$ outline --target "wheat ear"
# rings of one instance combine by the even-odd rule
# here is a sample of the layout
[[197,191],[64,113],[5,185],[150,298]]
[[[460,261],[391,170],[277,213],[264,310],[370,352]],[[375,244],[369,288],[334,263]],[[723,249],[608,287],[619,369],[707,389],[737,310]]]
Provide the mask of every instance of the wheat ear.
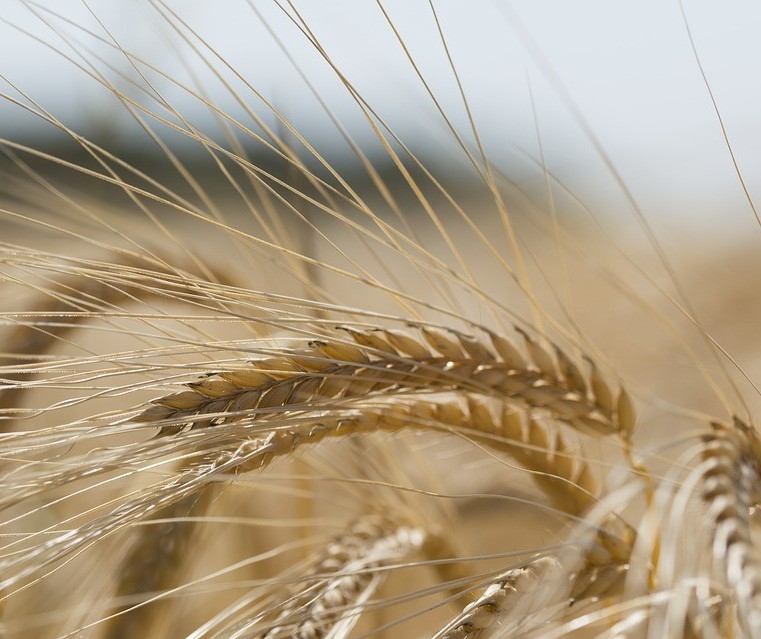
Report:
[[[217,373],[189,385],[189,390],[155,400],[154,406],[137,416],[136,420],[158,423],[163,435],[179,432],[189,422],[195,428],[240,420],[253,423],[272,414],[292,412],[308,415],[315,405],[328,411],[327,400],[354,399],[420,389],[427,390],[446,389],[484,392],[543,412],[578,429],[598,435],[617,433],[628,442],[634,426],[634,411],[627,393],[621,389],[615,402],[609,386],[593,365],[588,382],[568,356],[556,348],[557,362],[524,332],[526,358],[509,339],[492,333],[490,345],[465,335],[421,328],[422,341],[409,334],[386,330],[366,331],[346,329],[356,344],[319,341],[311,343],[311,349],[253,362],[253,369]],[[594,481],[586,465],[577,466],[565,453],[563,439],[548,440],[545,431],[534,422],[525,428],[518,417],[508,410],[497,421],[473,399],[470,420],[475,430],[529,446],[502,445],[520,463],[536,473],[537,481],[557,506],[573,514],[581,514],[595,501]],[[628,560],[634,533],[611,518],[601,529],[588,554],[590,563],[599,566],[618,565]],[[371,411],[352,425],[348,419],[337,429],[323,423],[317,430],[393,429],[387,414],[370,428]],[[440,411],[426,416],[432,423],[453,420]],[[398,415],[399,428],[412,426],[408,416]],[[609,534],[616,527],[624,536]],[[530,451],[533,445],[542,453]]]
[[705,437],[706,448],[703,454],[705,466],[702,496],[708,507],[708,519],[714,528],[712,552],[715,564],[723,575],[737,605],[736,614],[739,625],[748,636],[757,639],[761,636],[761,558],[752,538],[750,516],[752,506],[758,502],[761,474],[759,470],[761,442],[753,430],[737,420],[733,428],[716,423],[712,434]]
[[[300,581],[300,588],[285,601],[276,619],[268,622],[259,616],[242,624],[235,636],[269,639],[292,637],[296,639],[321,639],[338,623],[350,623],[361,611],[363,602],[376,590],[386,572],[378,572],[378,569],[409,558],[421,551],[426,535],[422,529],[397,523],[378,515],[368,515],[355,522],[348,529],[329,541],[324,551],[316,557],[310,570]],[[265,630],[261,630],[262,626],[270,626]]]
[[592,366],[589,385],[569,358],[563,354],[557,367],[549,354],[526,336],[528,363],[508,338],[491,333],[491,346],[481,341],[454,333],[445,346],[430,337],[432,328],[422,332],[428,344],[408,334],[380,329],[374,332],[349,331],[357,345],[340,342],[312,341],[309,350],[286,353],[279,357],[254,361],[251,368],[215,373],[189,385],[187,390],[154,400],[154,405],[137,416],[138,421],[172,424],[162,426],[162,434],[178,432],[186,422],[197,427],[233,421],[243,416],[249,421],[264,413],[308,410],[318,402],[333,399],[364,397],[371,393],[451,389],[488,394],[545,412],[579,430],[596,435],[618,434],[627,439],[634,428],[634,412],[628,394],[621,388],[615,402],[609,386]]
[[[492,343],[501,360],[481,343],[459,339],[465,355],[458,362],[443,356],[432,356],[422,343],[405,334],[380,331],[381,335],[355,332],[359,346],[321,342],[314,345],[320,356],[310,351],[276,361],[264,360],[251,370],[233,372],[205,378],[184,393],[166,398],[138,418],[148,422],[170,420],[175,423],[200,415],[211,422],[217,419],[216,412],[223,412],[222,421],[244,417],[255,422],[258,410],[271,415],[270,406],[282,411],[288,400],[300,400],[292,406],[303,410],[319,403],[314,400],[350,396],[361,387],[363,396],[377,384],[383,388],[419,386],[446,388],[475,387],[499,390],[499,395],[541,408],[575,426],[596,424],[595,432],[621,432],[622,428],[616,420],[609,401],[596,399],[605,395],[598,390],[585,396],[560,377],[551,377],[546,361],[543,372],[534,367],[516,368],[515,347],[504,338],[492,335]],[[271,432],[240,442],[240,433],[217,433],[223,438],[227,435],[235,449],[224,452],[210,452],[203,463],[193,470],[118,507],[111,513],[43,546],[7,559],[3,563],[7,569],[28,562],[27,568],[2,582],[6,586],[83,546],[95,535],[107,534],[194,494],[220,474],[258,470],[278,456],[291,454],[299,445],[316,443],[329,436],[340,436],[367,431],[410,427],[406,420],[392,422],[367,413],[317,424],[312,417],[292,427],[270,424]],[[375,350],[380,343],[394,358],[373,358],[361,341],[369,338]],[[603,549],[619,548],[621,540],[605,535]],[[320,369],[319,376],[303,368],[316,361]],[[368,371],[380,376],[367,379]]]

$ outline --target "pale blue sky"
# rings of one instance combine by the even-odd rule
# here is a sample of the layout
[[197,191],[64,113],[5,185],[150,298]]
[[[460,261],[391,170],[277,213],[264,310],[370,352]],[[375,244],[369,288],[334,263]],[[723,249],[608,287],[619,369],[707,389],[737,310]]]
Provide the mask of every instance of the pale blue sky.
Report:
[[[523,149],[537,155],[535,121],[539,126],[549,163],[560,171],[578,171],[577,180],[597,183],[603,170],[600,159],[570,109],[569,96],[628,181],[681,194],[713,180],[735,194],[736,184],[717,120],[689,44],[676,0],[526,0],[509,3],[498,0],[436,0],[435,5],[477,122],[495,162],[509,166]],[[62,39],[28,9],[46,6],[108,38],[103,26],[125,47],[182,81],[195,85],[194,76],[202,81],[218,106],[243,118],[242,111],[187,46],[145,1],[91,0],[86,6],[79,0],[3,0],[2,19],[43,39],[38,42],[7,24],[0,24],[0,73],[79,132],[88,135],[107,135],[117,143],[141,144],[132,120],[99,85],[46,45],[75,56],[72,44],[91,61],[96,54],[134,78],[138,75],[116,51],[50,14],[39,13],[66,36]],[[338,67],[391,126],[419,149],[429,145],[434,158],[450,158],[457,154],[439,119],[374,0],[296,0],[295,4]],[[761,2],[686,0],[685,7],[698,50],[741,166],[748,176],[761,175],[761,135],[759,62],[761,58]],[[329,122],[246,0],[171,0],[168,5],[328,155],[339,158],[343,151]],[[456,126],[469,138],[464,112],[426,0],[397,0],[384,3],[425,77]],[[329,68],[271,0],[252,0],[354,137],[371,147],[378,147],[364,119]],[[208,111],[164,79],[146,71],[172,105],[206,129],[214,126]],[[20,139],[45,128],[6,103],[0,106],[0,135]],[[213,61],[259,114],[267,111],[218,59]],[[139,91],[121,81],[126,93],[145,103]],[[17,92],[0,80],[0,90],[15,96]],[[113,80],[114,74],[99,61],[97,66]],[[535,115],[529,97],[529,81],[534,93]],[[87,5],[102,22],[102,27],[87,10]]]

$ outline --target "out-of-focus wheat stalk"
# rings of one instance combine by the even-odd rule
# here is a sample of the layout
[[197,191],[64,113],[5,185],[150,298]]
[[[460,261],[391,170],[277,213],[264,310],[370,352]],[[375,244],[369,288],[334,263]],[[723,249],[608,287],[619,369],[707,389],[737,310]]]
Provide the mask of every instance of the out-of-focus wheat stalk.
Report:
[[[0,320],[0,589],[3,637],[321,638],[414,636],[456,639],[495,637],[761,637],[761,571],[755,515],[761,489],[761,446],[741,384],[743,371],[703,324],[654,233],[635,209],[667,282],[649,274],[652,263],[619,249],[630,275],[611,256],[618,240],[595,234],[565,226],[556,209],[516,215],[506,183],[490,160],[433,2],[431,18],[467,115],[466,131],[456,128],[384,6],[379,14],[399,42],[446,132],[475,174],[476,189],[462,196],[423,161],[340,70],[293,3],[274,3],[339,80],[387,157],[388,175],[378,170],[324,101],[319,102],[367,176],[362,190],[333,167],[288,119],[162,0],[148,2],[163,25],[201,61],[242,110],[236,117],[221,110],[210,95],[122,47],[109,31],[89,31],[50,9],[22,1],[51,30],[72,29],[58,53],[111,94],[158,147],[180,184],[171,186],[73,131],[16,84],[3,100],[69,137],[82,154],[75,163],[12,139],[0,140],[7,161],[0,217]],[[671,393],[664,362],[640,376],[586,326],[621,303],[642,320],[612,319],[617,345],[635,343],[633,361],[655,347],[692,364],[683,385],[703,384],[729,413],[724,419],[706,414],[700,390]],[[197,144],[219,176],[214,194],[162,137],[169,133]],[[213,137],[175,108],[159,87],[186,94],[210,111],[221,134]],[[108,192],[126,211],[48,174],[39,166],[51,165]],[[91,53],[79,38],[106,45],[127,64],[128,72]],[[594,302],[574,302],[572,263],[598,280],[575,293]],[[549,193],[573,191],[542,166]],[[245,14],[265,21],[253,2]],[[683,338],[685,322],[697,335]]]

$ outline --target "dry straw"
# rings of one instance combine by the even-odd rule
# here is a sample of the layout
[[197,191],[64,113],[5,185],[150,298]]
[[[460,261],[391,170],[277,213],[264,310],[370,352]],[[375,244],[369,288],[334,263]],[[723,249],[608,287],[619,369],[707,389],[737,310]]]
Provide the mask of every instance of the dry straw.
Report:
[[[154,16],[237,102],[238,117],[224,112],[212,96],[129,50],[106,28],[90,30],[43,6],[22,0],[39,23],[68,35],[58,54],[108,93],[160,150],[175,178],[142,170],[70,129],[19,87],[1,98],[70,138],[81,154],[76,162],[5,138],[1,219],[9,235],[0,237],[0,468],[2,637],[120,638],[148,636],[198,639],[420,637],[467,639],[494,637],[761,637],[761,571],[756,512],[761,492],[761,445],[751,415],[740,377],[750,378],[695,311],[696,305],[642,211],[574,106],[564,97],[632,207],[657,261],[636,260],[607,234],[591,210],[593,230],[565,224],[557,194],[580,207],[580,200],[547,167],[540,137],[539,161],[551,208],[515,216],[515,188],[504,181],[489,157],[436,4],[429,3],[431,25],[468,117],[462,131],[434,90],[386,6],[379,13],[456,149],[475,177],[474,191],[461,193],[424,162],[344,74],[294,2],[273,5],[338,80],[385,154],[387,169],[380,172],[338,119],[296,57],[291,60],[367,176],[365,183],[336,169],[272,103],[163,0],[149,1]],[[218,181],[206,183],[163,138],[168,130],[200,147]],[[212,137],[168,100],[173,92],[187,95],[212,112],[220,135]],[[73,174],[108,193],[92,198],[42,164]],[[79,40],[104,46],[126,65],[114,66]],[[636,371],[651,351],[669,354],[642,375]],[[258,3],[247,3],[246,15],[270,29]],[[705,415],[725,407],[729,423]],[[595,269],[605,286],[586,282]],[[620,303],[634,319],[613,315]],[[533,49],[518,21],[516,33]]]

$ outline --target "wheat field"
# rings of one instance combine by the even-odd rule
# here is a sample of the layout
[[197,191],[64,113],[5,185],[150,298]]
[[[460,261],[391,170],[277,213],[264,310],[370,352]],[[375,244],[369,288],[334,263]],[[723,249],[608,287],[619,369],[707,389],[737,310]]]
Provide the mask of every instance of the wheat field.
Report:
[[[425,2],[425,33],[456,90],[455,103],[441,99],[392,3],[374,5],[375,17],[421,92],[426,106],[397,127],[369,97],[373,84],[352,77],[330,54],[330,39],[293,2],[242,2],[225,15],[270,30],[332,132],[314,141],[253,76],[245,75],[169,2],[147,0],[125,9],[128,21],[149,16],[183,50],[173,59],[132,51],[94,10],[88,23],[48,5],[20,0],[45,36],[17,29],[110,100],[104,121],[120,113],[155,151],[148,159],[103,135],[84,135],[4,74],[3,107],[56,134],[57,146],[4,133],[0,174],[0,509],[0,635],[4,638],[436,638],[537,637],[676,638],[761,637],[761,562],[757,508],[761,494],[761,440],[755,427],[761,354],[756,336],[761,237],[745,155],[736,151],[693,40],[694,85],[710,106],[725,174],[715,180],[736,194],[722,212],[668,217],[651,184],[632,187],[508,2],[497,3],[566,109],[604,176],[594,186],[619,201],[608,210],[544,154],[552,146],[533,103],[535,148],[519,150],[522,175],[492,158],[498,132],[482,125],[468,95],[483,78],[461,73],[445,3]],[[336,85],[363,125],[360,135],[329,101]],[[333,88],[319,84],[305,53],[319,61]],[[275,24],[297,33],[299,45],[284,45]],[[185,62],[194,56],[207,66],[199,78]],[[438,135],[428,148],[411,131]],[[329,155],[339,143],[348,156]]]

